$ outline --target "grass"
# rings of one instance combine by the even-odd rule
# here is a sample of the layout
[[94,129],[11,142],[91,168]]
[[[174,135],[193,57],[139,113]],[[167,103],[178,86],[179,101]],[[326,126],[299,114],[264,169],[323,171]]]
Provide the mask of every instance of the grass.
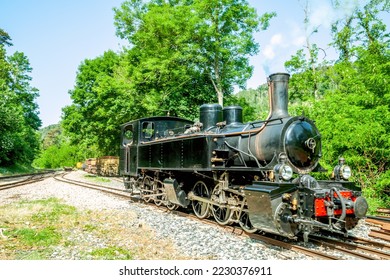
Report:
[[51,198],[45,200],[27,201],[23,201],[15,204],[7,205],[0,207],[0,228],[3,228],[5,239],[0,239],[0,258],[11,259],[44,259],[50,256],[53,246],[61,244],[63,237],[60,226],[65,220],[77,217],[77,213],[76,208],[61,203],[58,199]]
[[107,260],[120,259],[126,260],[128,259],[132,259],[133,257],[128,251],[120,247],[112,246],[108,246],[110,247],[103,248],[99,248],[92,250],[91,254],[94,258]]
[[144,259],[188,259],[188,257],[178,254],[170,241],[157,238],[152,230],[137,220],[136,214],[128,211],[118,210],[79,210],[56,198],[17,202],[0,206],[0,227],[2,234],[0,238],[0,260],[31,260],[70,259],[93,260],[121,260]]
[[4,167],[0,167],[0,175],[11,175],[27,173],[32,173],[36,170],[32,167],[28,165],[16,164],[15,165]]
[[58,244],[61,238],[60,234],[56,230],[54,227],[48,226],[50,227],[45,227],[41,229],[22,228],[9,232],[13,237],[17,237],[21,243],[26,246],[35,246],[39,247],[43,246],[44,247]]
[[96,182],[110,182],[110,179],[105,178],[93,175],[87,174],[83,176],[85,177],[83,178],[85,178],[91,181]]

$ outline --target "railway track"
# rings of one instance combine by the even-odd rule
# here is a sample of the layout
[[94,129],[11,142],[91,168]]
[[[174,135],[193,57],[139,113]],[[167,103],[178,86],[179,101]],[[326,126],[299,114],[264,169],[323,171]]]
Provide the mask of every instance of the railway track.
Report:
[[350,241],[335,240],[337,239],[321,236],[316,237],[311,237],[309,240],[314,243],[327,248],[330,249],[339,251],[354,257],[354,258],[366,260],[390,260],[390,250],[389,246],[383,246],[378,243],[374,241],[369,241],[364,244],[358,243],[360,239],[356,239],[356,242],[349,240]]
[[380,230],[372,229],[369,235],[370,237],[377,238],[384,240],[388,242],[390,242],[390,231],[386,230],[378,229]]
[[373,225],[376,228],[371,228],[371,232],[370,232],[369,236],[373,238],[377,238],[390,242],[390,219],[389,217],[377,216],[370,216],[366,219],[366,223]]
[[123,197],[131,199],[132,197],[124,188],[122,189],[113,187],[103,186],[98,184],[88,183],[82,181],[66,178],[64,177],[70,172],[66,172],[64,173],[58,174],[54,176],[55,180],[79,186],[97,190],[112,194]]
[[114,177],[110,177],[112,180],[123,183],[123,179],[122,178]]
[[275,246],[281,247],[290,250],[312,257],[315,259],[326,260],[340,260],[343,259],[337,256],[328,254],[315,249],[312,249],[302,246],[283,241],[277,240],[273,238],[268,237],[257,234],[245,234],[252,239],[259,240]]
[[12,176],[8,176],[0,177],[0,191],[29,184],[41,181],[48,177],[52,176],[56,172],[54,171],[47,171],[43,172],[37,173]]
[[381,216],[390,218],[390,209],[386,208],[379,208],[375,211],[379,214],[377,215],[381,215]]

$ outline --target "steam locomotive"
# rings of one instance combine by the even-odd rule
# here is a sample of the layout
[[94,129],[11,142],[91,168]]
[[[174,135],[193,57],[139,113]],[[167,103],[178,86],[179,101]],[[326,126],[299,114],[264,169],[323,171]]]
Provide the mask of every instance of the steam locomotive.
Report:
[[321,136],[313,121],[304,116],[289,116],[288,111],[288,89],[289,73],[276,73],[268,77],[270,110],[268,117],[264,120],[243,123],[241,106],[228,106],[224,108],[217,104],[205,104],[200,107],[200,120],[196,122],[176,117],[153,117],[134,120],[122,125],[121,140],[120,172],[124,179],[124,184],[128,191],[148,202],[152,201],[157,205],[164,205],[172,210],[180,207],[192,209],[195,215],[200,218],[213,217],[221,225],[237,223],[247,232],[263,231],[291,238],[302,235],[306,243],[310,233],[322,230],[340,233],[345,235],[366,215],[368,204],[361,194],[361,189],[348,180],[351,175],[351,169],[341,157],[329,180],[317,180],[309,174],[323,170],[319,163],[321,156]]

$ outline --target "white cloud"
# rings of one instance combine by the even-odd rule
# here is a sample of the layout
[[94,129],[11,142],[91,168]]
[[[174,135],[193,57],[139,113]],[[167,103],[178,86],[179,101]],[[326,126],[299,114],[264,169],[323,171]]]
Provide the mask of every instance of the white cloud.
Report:
[[312,29],[307,31],[309,32],[313,32],[311,31],[318,27],[322,26],[326,28],[330,27],[335,17],[334,11],[330,5],[325,2],[326,3],[322,3],[320,6],[313,8],[313,9],[309,17],[310,29]]
[[283,34],[279,33],[274,35],[271,37],[271,39],[270,43],[273,45],[280,45],[282,43],[283,39],[282,35]]
[[305,45],[306,37],[302,35],[300,36],[298,36],[292,39],[292,43],[294,46],[301,47],[304,45]]
[[275,53],[273,49],[272,45],[267,45],[262,52],[265,58],[268,59],[273,59],[275,57]]
[[319,26],[329,29],[332,23],[339,19],[346,17],[351,15],[356,8],[360,6],[363,6],[369,1],[365,0],[346,0],[340,1],[340,6],[335,10],[330,1],[315,0],[310,2],[311,3],[310,8],[309,22],[310,24],[308,32],[311,32],[315,28]]

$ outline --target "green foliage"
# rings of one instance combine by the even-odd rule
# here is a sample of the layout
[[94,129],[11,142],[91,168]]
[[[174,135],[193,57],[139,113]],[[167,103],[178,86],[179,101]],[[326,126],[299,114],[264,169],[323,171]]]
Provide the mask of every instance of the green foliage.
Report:
[[10,36],[0,28],[0,117],[1,121],[0,130],[0,166],[11,166],[17,163],[31,163],[35,155],[39,148],[39,143],[38,136],[36,132],[41,123],[38,114],[38,107],[35,100],[38,96],[38,90],[30,85],[31,78],[29,75],[32,71],[27,57],[22,52],[16,52],[8,58],[4,45],[10,46]]
[[26,173],[32,173],[35,171],[37,171],[30,165],[32,164],[22,164],[16,163],[16,164],[4,167],[0,167],[0,174],[3,175],[8,175]]
[[[120,8],[115,9],[115,24],[117,28],[117,33],[121,38],[128,39],[132,46],[131,50],[137,58],[132,60],[136,72],[134,76],[140,79],[139,83],[146,83],[146,89],[153,94],[152,100],[157,102],[157,108],[180,98],[188,101],[181,104],[171,104],[167,111],[176,110],[176,115],[182,115],[186,113],[176,109],[183,109],[190,108],[189,104],[203,99],[194,98],[204,91],[204,98],[209,98],[208,103],[213,102],[209,99],[218,97],[218,101],[222,106],[224,94],[228,95],[232,93],[234,84],[242,86],[252,73],[252,69],[249,65],[248,60],[249,56],[258,52],[258,44],[253,41],[253,32],[257,31],[260,22],[265,29],[274,14],[266,14],[262,17],[258,17],[255,10],[242,0],[228,0],[186,1],[177,1],[128,1],[124,2]],[[136,90],[139,90],[142,85],[138,85]]]
[[64,142],[59,145],[53,145],[42,151],[40,155],[34,160],[33,165],[40,168],[60,168],[66,166],[75,166],[77,162],[82,160],[84,158],[80,156],[79,151],[79,147],[72,145],[68,143]]
[[239,99],[237,103],[243,108],[243,113],[244,121],[246,122],[264,119],[268,117],[269,109],[268,86],[264,84],[255,89],[242,90],[234,96]]
[[28,75],[33,71],[29,63],[28,59],[22,52],[16,52],[12,55],[8,59],[10,66],[10,82],[9,86],[11,91],[15,94],[15,102],[22,107],[23,115],[25,121],[25,125],[32,130],[37,130],[41,125],[41,121],[38,116],[38,106],[35,101],[39,94],[38,89],[31,87],[30,82],[32,78]]
[[127,82],[123,83],[122,72],[119,62],[120,56],[111,51],[107,51],[103,56],[90,60],[86,60],[80,65],[76,80],[76,84],[75,89],[69,92],[73,100],[73,104],[64,108],[62,125],[70,139],[72,145],[76,145],[85,150],[98,151],[94,156],[105,155],[117,155],[120,130],[120,124],[128,120],[131,104],[128,100]]
[[42,144],[42,149],[46,149],[51,146],[54,145],[59,145],[64,141],[62,131],[61,125],[59,124],[53,124],[55,125],[50,125],[39,130],[40,138],[40,140]]
[[374,184],[370,187],[365,189],[364,192],[365,197],[368,199],[368,202],[373,212],[378,208],[389,208],[390,204],[390,170],[388,170],[384,173],[380,174],[380,175],[376,180],[375,184]]
[[328,90],[330,86],[329,81],[329,77],[326,75],[328,67],[330,67],[330,63],[326,61],[318,62],[319,48],[314,43],[310,50],[310,54],[305,53],[303,49],[298,50],[296,54],[290,60],[285,62],[285,66],[288,71],[293,74],[290,81],[289,92],[289,97],[292,102],[307,102],[312,103],[317,99],[321,98],[324,92]]
[[22,129],[21,123],[23,122],[20,108],[10,106],[10,99],[12,99],[12,94],[9,92],[2,92],[2,95],[0,99],[0,119],[2,120],[2,124],[0,127],[0,144],[1,148],[0,153],[0,165],[4,166],[7,165],[13,164],[15,155],[16,147],[18,145],[19,135],[15,131]]
[[[389,1],[377,0],[369,0],[364,6],[356,8],[352,14],[345,14],[345,17],[340,19],[333,23],[332,28],[333,40],[332,45],[340,52],[340,60],[345,62],[354,60],[360,55],[358,54],[360,47],[366,49],[371,54],[378,53],[377,45],[383,45],[388,40],[389,36],[385,23],[380,19],[379,14],[382,12],[390,13],[390,8]],[[339,1],[335,1],[335,9],[342,7],[343,3]]]
[[195,105],[214,98],[214,92],[207,75],[199,71],[199,63],[203,58],[195,54],[199,47],[193,43],[197,19],[191,11],[191,7],[185,6],[172,6],[165,4],[163,5],[150,5],[148,11],[139,16],[138,20],[142,22],[137,31],[130,39],[134,47],[127,51],[126,59],[130,72],[129,78],[131,82],[130,86],[137,102],[133,104],[143,116],[152,115],[174,115],[193,119],[196,115],[197,109]]
[[380,58],[375,55],[369,54],[369,51],[363,51],[360,59],[353,63],[339,63],[332,68],[333,75],[329,75],[333,81],[337,81],[336,88],[325,95],[324,99],[317,103],[314,110],[325,143],[324,160],[329,162],[342,155],[346,158],[355,171],[355,180],[363,187],[369,198],[380,198],[381,202],[389,206],[388,193],[383,185],[386,180],[381,180],[383,174],[387,174],[389,169],[390,147],[390,120],[389,95],[389,81],[384,80],[382,75],[388,75],[388,67],[383,67],[390,62],[389,52],[384,52]]
[[[389,84],[390,68],[390,44],[389,37],[384,24],[378,17],[379,7],[384,3],[376,1],[370,1],[366,6],[357,7],[353,13],[344,19],[337,22],[333,25],[333,44],[339,52],[339,60],[333,65],[328,62],[320,63],[316,52],[306,55],[302,49],[285,64],[293,73],[290,83],[290,95],[293,102],[292,111],[304,110],[316,123],[321,133],[323,152],[322,163],[328,170],[332,170],[339,157],[343,156],[354,172],[353,180],[363,187],[364,194],[369,200],[371,211],[375,211],[375,207],[389,207],[389,169],[390,147],[390,88]],[[315,50],[316,46],[312,44],[311,49]]]
[[[242,0],[217,1],[213,0],[203,1],[142,1],[135,0],[124,2],[121,7],[115,9],[115,22],[118,36],[129,41],[130,47],[119,54],[109,51],[94,59],[86,60],[79,66],[75,88],[69,92],[74,104],[64,108],[62,126],[72,145],[76,145],[87,152],[85,156],[118,155],[120,125],[132,119],[154,115],[169,115],[194,119],[198,118],[198,106],[205,103],[215,103],[224,94],[229,102],[236,102],[229,99],[235,84],[242,86],[252,73],[248,58],[258,50],[258,46],[253,39],[253,32],[258,29],[260,22],[265,29],[274,14],[267,14],[260,18],[247,2]],[[249,115],[250,107],[244,107]],[[238,101],[244,104],[244,100]]]
[[89,156],[86,149],[81,149],[79,145],[72,145],[67,137],[64,136],[63,131],[60,123],[55,125],[51,125],[40,130],[39,133],[40,137],[41,149],[40,153],[36,155],[33,165],[38,168],[61,168],[65,166],[75,166],[77,162],[86,160],[84,159]]
[[[386,128],[389,115],[388,108],[381,106],[376,106],[372,108],[366,108],[361,103],[365,103],[370,99],[369,94],[362,95],[360,91],[353,93],[345,91],[335,91],[326,95],[323,100],[315,104],[313,116],[317,122],[321,132],[322,138],[326,140],[323,157],[325,161],[335,163],[338,157],[342,155],[349,159],[348,163],[361,171],[370,172],[375,172],[377,168],[382,171],[389,155],[387,136],[388,132]],[[366,180],[362,178],[361,183],[365,184]],[[371,104],[376,98],[372,98]]]
[[3,45],[12,46],[11,39],[8,33],[4,31],[4,30],[0,28],[0,45]]

